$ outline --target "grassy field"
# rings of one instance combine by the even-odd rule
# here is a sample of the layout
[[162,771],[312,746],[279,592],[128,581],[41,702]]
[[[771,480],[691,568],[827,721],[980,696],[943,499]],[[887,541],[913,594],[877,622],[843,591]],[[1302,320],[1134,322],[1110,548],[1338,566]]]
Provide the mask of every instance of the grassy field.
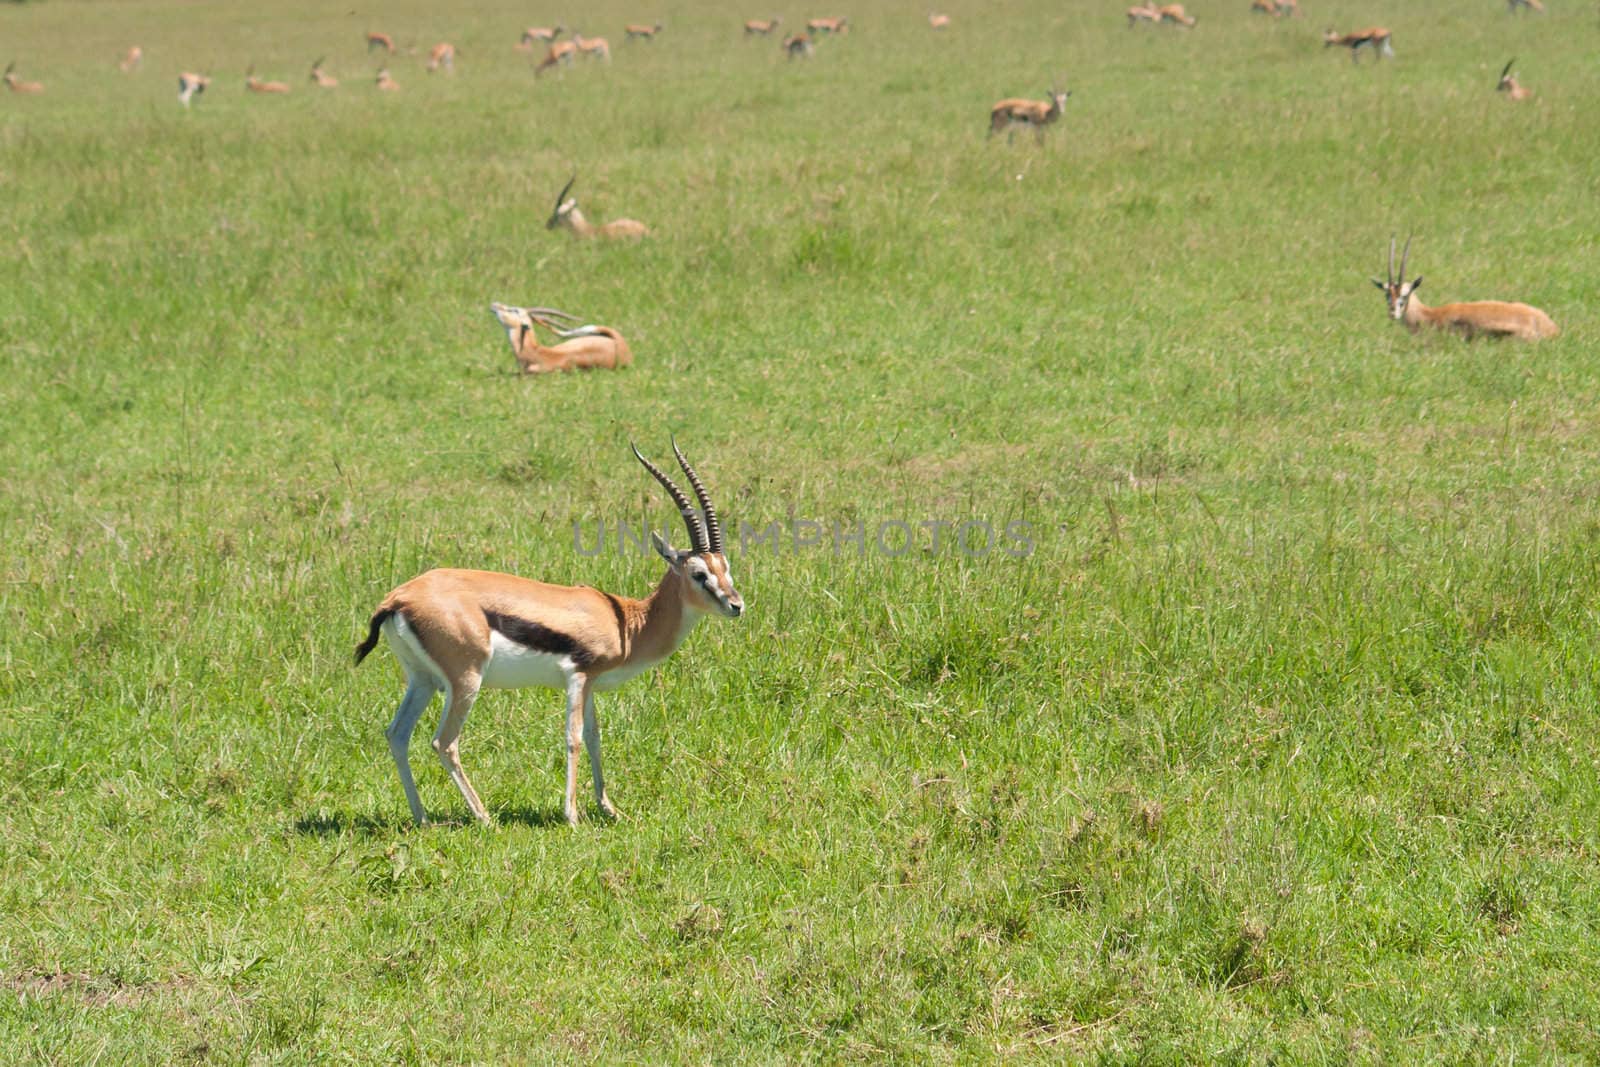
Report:
[[[0,1038],[8,1062],[969,1061],[1501,1062],[1600,1059],[1600,721],[1597,704],[1600,201],[1592,7],[1550,0],[1548,16],[1509,18],[1500,2],[1312,3],[1299,21],[1251,17],[1247,0],[1194,0],[1198,30],[1127,29],[1119,3],[958,4],[944,36],[911,4],[846,7],[854,32],[791,64],[721,3],[586,1],[581,30],[611,36],[616,60],[535,79],[511,46],[525,23],[578,16],[514,3],[391,3],[380,16],[326,4],[51,2],[0,6],[5,54],[45,95],[0,95]],[[1029,522],[1033,553],[967,556],[923,532],[907,555],[782,544],[733,554],[747,617],[703,624],[672,662],[600,702],[616,822],[563,826],[560,698],[552,692],[487,693],[464,733],[463,759],[498,824],[479,829],[427,748],[431,712],[412,751],[423,799],[442,823],[414,830],[382,733],[402,690],[391,655],[350,666],[369,613],[391,586],[433,565],[478,566],[643,595],[661,573],[653,556],[575,551],[573,527],[671,516],[626,441],[662,456],[676,431],[731,523]],[[1398,230],[1429,302],[1494,297],[1538,304],[1565,332],[1538,346],[1406,334],[1368,282]],[[488,301],[553,304],[625,332],[637,358],[625,372],[519,378]],[[984,139],[989,104],[1063,80],[1074,94],[1046,143]],[[590,218],[639,217],[656,235],[633,247],[581,245],[542,225],[570,171]],[[390,61],[402,92],[379,96],[361,35],[375,27],[411,47],[457,43],[458,73],[428,77],[417,55]],[[1397,60],[1353,66],[1321,29],[1390,26]],[[1537,99],[1515,106],[1492,90],[1510,57]],[[246,97],[248,65],[296,86],[287,98]],[[190,111],[174,100],[181,69],[216,78]],[[321,55],[344,86],[314,94],[304,72]],[[622,23],[663,20],[654,45],[623,43]],[[145,68],[123,77],[115,59],[138,42]]]

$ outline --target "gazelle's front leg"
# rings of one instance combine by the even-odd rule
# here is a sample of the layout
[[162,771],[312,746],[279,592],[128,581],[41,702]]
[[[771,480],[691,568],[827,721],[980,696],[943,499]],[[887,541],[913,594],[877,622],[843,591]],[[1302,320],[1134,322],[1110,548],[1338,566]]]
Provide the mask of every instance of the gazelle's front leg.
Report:
[[569,825],[576,826],[579,821],[577,802],[577,785],[580,737],[582,733],[585,707],[589,692],[589,679],[582,672],[574,672],[568,677],[567,690],[566,747],[567,753],[567,770],[564,809],[565,818]]
[[613,819],[619,818],[619,813],[607,796],[602,769],[600,735],[592,685],[585,685],[583,701],[583,740],[590,759],[593,784],[597,805],[606,816]]

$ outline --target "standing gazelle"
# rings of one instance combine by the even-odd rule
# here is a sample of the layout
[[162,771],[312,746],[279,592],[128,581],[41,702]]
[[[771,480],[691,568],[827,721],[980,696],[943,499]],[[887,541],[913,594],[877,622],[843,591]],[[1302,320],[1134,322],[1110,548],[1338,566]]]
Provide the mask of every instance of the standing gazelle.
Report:
[[1161,13],[1159,8],[1150,0],[1150,2],[1137,4],[1128,8],[1126,12],[1130,28],[1141,22],[1157,23],[1161,22]]
[[638,40],[652,41],[664,28],[663,23],[657,22],[653,24],[629,24],[624,27],[627,40],[640,39]]
[[556,41],[550,45],[545,56],[535,69],[535,77],[539,76],[547,69],[560,65],[570,65],[577,52],[577,45],[571,40]]
[[1052,88],[1045,101],[1017,98],[1010,98],[999,101],[992,107],[988,138],[1005,129],[1008,134],[1008,143],[1014,136],[1014,126],[1027,125],[1034,127],[1037,139],[1042,145],[1045,128],[1056,121],[1061,115],[1070,92]]
[[1545,9],[1541,0],[1508,0],[1509,13],[1515,15],[1519,7],[1524,8],[1531,12],[1543,14]]
[[385,33],[370,30],[366,35],[366,42],[368,53],[380,49],[392,55],[396,52],[396,47],[391,36]]
[[44,87],[41,82],[23,80],[14,73],[15,62],[11,62],[5,69],[3,76],[4,83],[11,92],[26,95],[35,95],[43,93]]
[[129,48],[118,65],[122,73],[131,73],[138,69],[142,63],[143,54],[141,46],[135,45]]
[[193,97],[203,93],[211,81],[208,76],[191,72],[182,72],[178,77],[179,91],[178,98],[184,107],[188,107]]
[[1181,26],[1190,29],[1194,28],[1197,23],[1197,18],[1187,14],[1183,5],[1174,3],[1164,5],[1158,8],[1161,23]]
[[444,41],[432,47],[426,66],[427,72],[431,73],[441,69],[453,73],[454,62],[456,55],[456,48],[451,44]]
[[611,52],[608,41],[602,37],[584,37],[574,29],[572,40],[576,47],[578,54],[607,61],[611,60]]
[[1347,34],[1339,34],[1336,30],[1329,28],[1324,34],[1325,48],[1337,45],[1349,48],[1353,62],[1358,62],[1360,50],[1365,47],[1371,49],[1375,55],[1375,62],[1385,56],[1394,57],[1391,31],[1381,27],[1372,27]]
[[[562,328],[551,322],[552,317],[575,323],[575,317],[553,308],[524,308],[497,303],[490,304],[490,310],[505,329],[516,359],[524,374],[534,374],[579,369],[614,369],[630,365],[632,361],[631,351],[620,333],[609,326],[585,325]],[[563,341],[553,346],[543,346],[538,339],[534,326],[543,326],[562,337]]]
[[383,635],[406,674],[406,690],[386,734],[413,817],[420,824],[428,821],[407,758],[410,737],[435,693],[444,693],[444,715],[431,743],[475,818],[488,825],[492,819],[467,777],[459,757],[459,736],[481,688],[556,688],[565,692],[567,768],[564,813],[568,824],[578,824],[577,791],[580,735],[589,758],[595,796],[601,812],[613,818],[619,814],[605,792],[594,693],[611,690],[670,657],[704,615],[738,618],[745,608],[729,572],[720,523],[703,483],[674,442],[673,451],[699,502],[698,509],[670,478],[634,448],[637,459],[668,492],[686,524],[691,547],[677,551],[653,531],[650,540],[669,568],[650,596],[642,600],[610,594],[591,587],[551,585],[501,573],[452,569],[434,569],[390,591],[371,617],[367,637],[355,650],[358,665]]
[[743,23],[745,36],[768,36],[778,28],[781,22],[781,18],[776,17],[769,19],[762,19],[748,20]]
[[927,17],[930,28],[936,30],[943,30],[948,29],[951,23],[950,16],[946,14],[930,12]]
[[1534,95],[1532,90],[1520,84],[1510,70],[1516,59],[1514,58],[1505,65],[1497,85],[1497,91],[1506,92],[1512,101],[1522,101],[1530,99]]
[[568,198],[567,194],[576,180],[575,173],[557,197],[555,208],[547,223],[547,230],[563,226],[579,238],[597,237],[607,239],[648,237],[649,230],[643,223],[627,218],[619,219],[597,226],[589,223],[578,208],[576,198]]
[[1372,277],[1373,284],[1384,291],[1391,317],[1404,324],[1413,333],[1426,326],[1459,332],[1469,339],[1479,335],[1535,341],[1559,335],[1560,329],[1544,311],[1523,303],[1496,301],[1475,301],[1428,307],[1413,295],[1424,279],[1420,276],[1408,283],[1404,281],[1411,240],[1409,236],[1401,258],[1399,274],[1394,271],[1395,240],[1392,236],[1389,250],[1387,283]]

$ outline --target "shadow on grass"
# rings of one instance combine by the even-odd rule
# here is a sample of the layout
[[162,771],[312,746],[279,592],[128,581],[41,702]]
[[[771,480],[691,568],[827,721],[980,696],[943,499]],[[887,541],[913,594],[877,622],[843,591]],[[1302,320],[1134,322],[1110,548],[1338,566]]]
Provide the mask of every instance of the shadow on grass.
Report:
[[[350,834],[358,837],[389,836],[416,828],[409,818],[338,812],[319,812],[297,818],[289,829],[292,835],[325,838]],[[533,808],[518,807],[498,810],[493,814],[495,825],[535,828],[565,827],[565,816],[560,807]],[[476,820],[466,817],[440,817],[436,815],[430,819],[429,827],[462,829],[477,826]],[[608,820],[600,819],[599,824],[606,825]]]

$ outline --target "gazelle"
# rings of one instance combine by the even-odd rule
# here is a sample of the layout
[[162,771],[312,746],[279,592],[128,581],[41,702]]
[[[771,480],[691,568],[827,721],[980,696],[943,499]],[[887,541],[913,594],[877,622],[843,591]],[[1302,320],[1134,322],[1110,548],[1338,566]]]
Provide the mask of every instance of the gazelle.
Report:
[[748,20],[743,23],[745,36],[769,36],[780,26],[781,18],[775,17],[767,20]]
[[1187,15],[1183,4],[1168,4],[1157,8],[1162,24],[1169,24],[1180,25],[1186,28],[1193,28],[1197,22],[1197,18]]
[[1506,92],[1512,101],[1521,101],[1529,99],[1534,95],[1532,90],[1522,85],[1518,81],[1511,73],[1511,68],[1515,61],[1514,57],[1504,68],[1497,84],[1497,91]]
[[1519,7],[1525,8],[1530,11],[1536,13],[1543,14],[1545,9],[1541,0],[1508,0],[1509,9],[1509,13],[1515,15]]
[[366,34],[366,45],[369,53],[380,48],[390,54],[395,54],[396,48],[393,39],[387,34],[375,31],[371,31]]
[[338,87],[339,83],[337,79],[324,71],[322,66],[324,59],[320,58],[313,63],[310,73],[310,80],[321,89],[333,89]]
[[541,75],[545,70],[558,65],[570,65],[577,52],[577,45],[571,40],[554,42],[549,48],[544,58],[535,69],[535,76]]
[[1300,14],[1298,0],[1276,0],[1277,13],[1280,17],[1285,16],[1298,17]]
[[[554,325],[552,317],[575,323],[574,317],[553,308],[523,308],[492,302],[490,310],[505,329],[516,359],[523,373],[531,374],[580,369],[616,369],[632,363],[631,351],[621,333],[608,326],[585,325],[565,328]],[[559,343],[548,347],[540,344],[534,326],[543,326],[565,339]]]
[[652,41],[664,28],[662,23],[658,22],[652,25],[636,24],[630,24],[624,27],[627,40],[638,40]]
[[411,770],[407,749],[415,727],[436,693],[443,693],[444,713],[431,745],[474,816],[487,826],[493,820],[467,777],[459,757],[459,738],[481,689],[556,688],[565,693],[567,762],[564,814],[569,826],[578,824],[579,740],[588,754],[595,797],[600,811],[613,819],[619,814],[605,791],[595,693],[609,691],[671,657],[703,616],[738,618],[745,608],[729,571],[719,519],[702,481],[674,442],[673,451],[696,496],[698,509],[675,482],[633,447],[634,455],[670,496],[685,521],[691,547],[676,551],[655,531],[650,541],[668,567],[652,593],[643,599],[613,595],[588,586],[556,586],[501,573],[453,569],[434,569],[395,588],[380,602],[354,655],[358,665],[384,637],[406,675],[406,692],[385,732],[414,821],[428,822]]
[[611,60],[611,53],[608,42],[604,37],[587,38],[574,31],[573,40],[579,54],[607,61]]
[[811,35],[804,33],[799,33],[786,36],[782,46],[789,60],[809,57],[813,52],[813,45]]
[[948,29],[951,21],[948,15],[940,13],[930,13],[928,15],[928,20],[930,28],[936,30],[941,30]]
[[14,93],[28,95],[35,95],[43,93],[45,87],[41,82],[23,80],[14,73],[15,63],[14,61],[5,68],[3,79],[8,89]]
[[378,70],[375,80],[376,88],[383,92],[399,92],[401,87],[391,76],[386,66]]
[[1159,23],[1161,19],[1160,9],[1156,5],[1152,2],[1136,5],[1128,8],[1126,12],[1130,29],[1139,22]]
[[246,87],[248,91],[261,94],[288,94],[291,90],[287,83],[274,81],[262,81],[253,75],[253,66],[247,70]]
[[131,73],[141,67],[143,54],[140,46],[136,45],[129,48],[120,62],[119,67],[122,73]]
[[559,24],[554,27],[530,27],[525,30],[519,43],[531,47],[537,42],[549,43],[554,41],[565,31],[565,27]]
[[429,73],[442,69],[452,72],[456,51],[455,47],[448,43],[438,43],[430,50],[426,68]]
[[814,36],[825,34],[845,34],[848,30],[847,18],[842,17],[834,18],[814,18],[807,21],[807,30]]
[[1324,32],[1325,47],[1338,46],[1348,47],[1351,51],[1352,61],[1358,62],[1360,50],[1365,46],[1373,51],[1377,60],[1386,55],[1392,58],[1394,54],[1392,47],[1392,34],[1387,28],[1374,27],[1343,35],[1332,29]]
[[1454,303],[1430,309],[1413,296],[1424,280],[1420,276],[1407,284],[1404,280],[1411,241],[1409,237],[1402,255],[1399,274],[1394,271],[1394,253],[1395,241],[1392,236],[1389,250],[1387,283],[1372,277],[1372,283],[1385,292],[1391,318],[1405,324],[1413,334],[1423,326],[1456,331],[1470,339],[1480,334],[1495,337],[1509,336],[1531,341],[1557,336],[1560,330],[1550,317],[1540,309],[1519,302],[1485,301]]
[[614,220],[597,227],[587,221],[578,208],[576,199],[566,197],[576,179],[575,174],[558,195],[555,208],[547,223],[547,229],[554,229],[562,225],[579,238],[599,237],[607,239],[630,238],[640,238],[648,235],[648,229],[643,223],[627,218]]
[[1252,14],[1257,13],[1265,14],[1270,16],[1277,17],[1279,12],[1276,0],[1252,0],[1251,6],[1250,10]]
[[178,98],[185,107],[189,106],[192,98],[204,92],[210,83],[210,77],[190,72],[180,73],[178,80],[179,88]]
[[1038,141],[1042,144],[1045,128],[1056,121],[1061,115],[1070,92],[1052,88],[1045,101],[1017,98],[1010,98],[999,101],[992,108],[988,138],[1005,129],[1008,134],[1008,144],[1014,137],[1014,127],[1018,125],[1028,125],[1033,127]]

